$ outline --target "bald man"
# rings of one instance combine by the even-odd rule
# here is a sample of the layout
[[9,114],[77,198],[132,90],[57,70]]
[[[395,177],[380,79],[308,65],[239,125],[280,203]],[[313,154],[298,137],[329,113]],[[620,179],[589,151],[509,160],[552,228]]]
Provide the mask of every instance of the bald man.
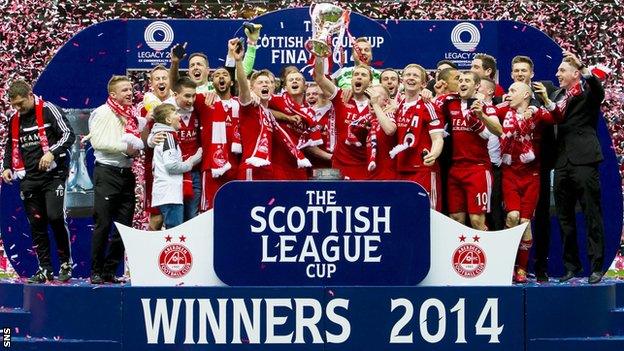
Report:
[[[501,140],[502,176],[503,199],[506,213],[506,227],[510,228],[532,220],[539,197],[540,181],[539,145],[536,141],[544,126],[549,124],[558,123],[562,117],[561,111],[548,97],[543,85],[536,83],[536,93],[544,102],[545,108],[538,108],[530,105],[533,92],[527,84],[522,82],[516,82],[511,85],[505,102],[497,106],[497,113],[503,128]],[[523,235],[518,252],[514,277],[514,282],[523,283],[527,282],[527,268],[529,252],[532,245],[532,234],[530,224]]]

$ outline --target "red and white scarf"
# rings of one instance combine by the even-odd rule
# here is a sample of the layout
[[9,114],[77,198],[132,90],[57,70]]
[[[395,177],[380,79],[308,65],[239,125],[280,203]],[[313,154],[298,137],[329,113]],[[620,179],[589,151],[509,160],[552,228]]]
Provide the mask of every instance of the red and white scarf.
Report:
[[136,109],[132,106],[122,105],[120,104],[109,96],[106,103],[115,115],[121,118],[123,123],[125,127],[125,133],[131,134],[139,138],[140,138],[140,132],[138,126],[137,113]]
[[[13,176],[20,179],[24,178],[26,172],[19,146],[19,126],[20,116],[19,112],[16,112],[11,121],[12,147],[12,167],[14,174]],[[37,96],[34,96],[34,107],[39,139],[43,154],[47,153],[49,150],[49,144],[45,130],[43,112],[44,103],[43,99]],[[50,169],[54,168],[55,164],[54,161],[51,165]]]
[[232,167],[229,161],[229,153],[227,150],[227,142],[226,113],[222,104],[223,103],[217,103],[212,106],[215,110],[213,114],[212,129],[210,148],[209,152],[211,173],[213,178],[216,178],[222,175]]
[[269,108],[275,110],[279,111],[288,115],[298,115],[307,128],[304,132],[304,139],[298,140],[298,148],[301,149],[310,146],[317,146],[323,144],[321,129],[315,120],[314,111],[303,106],[296,102],[288,93],[285,93],[280,96],[274,96],[269,103]]
[[566,89],[564,98],[560,100],[557,104],[561,110],[565,113],[565,109],[566,110],[570,100],[574,97],[583,94],[583,88],[581,82],[579,81],[571,87],[567,89]]
[[260,123],[261,128],[251,157],[245,160],[246,163],[256,167],[261,167],[271,165],[272,137],[274,132],[278,133],[279,138],[285,145],[293,156],[297,159],[297,164],[299,168],[307,167],[311,167],[311,163],[297,147],[293,140],[285,130],[278,124],[273,115],[268,109],[263,106],[258,107],[259,114],[258,118]]
[[298,147],[300,149],[316,146],[322,146],[325,151],[332,152],[335,147],[336,138],[335,135],[335,114],[331,102],[327,105],[319,108],[314,108],[310,107],[306,108],[311,114],[314,114],[314,125],[305,130],[300,137]]
[[363,145],[361,141],[363,136],[367,134],[370,129],[371,125],[372,116],[370,113],[351,122],[347,128],[347,135],[345,139],[345,144],[353,146],[360,147]]
[[531,118],[526,119],[518,118],[518,112],[514,110],[510,109],[505,116],[505,121],[503,124],[503,132],[500,138],[501,140],[501,151],[502,163],[508,165],[512,164],[512,154],[515,149],[519,154],[519,160],[523,163],[529,163],[535,159],[535,155],[532,143],[532,133],[535,127],[535,124]]
[[368,166],[367,168],[369,172],[374,171],[376,167],[377,145],[377,134],[380,130],[380,126],[377,119],[373,118],[371,122],[371,126],[367,138],[367,146]]

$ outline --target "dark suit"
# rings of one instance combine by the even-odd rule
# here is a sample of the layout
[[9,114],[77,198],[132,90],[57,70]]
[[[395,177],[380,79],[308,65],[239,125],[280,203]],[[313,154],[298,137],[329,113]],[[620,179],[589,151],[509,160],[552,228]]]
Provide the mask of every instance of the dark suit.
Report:
[[[535,248],[535,263],[534,270],[536,274],[547,273],[548,269],[548,258],[550,245],[550,235],[551,223],[550,219],[551,191],[551,172],[554,168],[556,154],[556,150],[554,126],[549,124],[542,124],[541,128],[539,144],[540,176],[540,186],[539,199],[535,210],[533,239]],[[551,81],[540,81],[544,85],[549,96],[557,89]],[[536,107],[543,107],[542,101],[533,97],[530,104]]]
[[[561,226],[564,249],[563,258],[566,271],[580,272],[582,268],[578,252],[575,207],[577,200],[580,202],[587,225],[588,254],[592,272],[599,272],[603,271],[604,249],[604,226],[602,218],[600,202],[600,185],[598,167],[603,158],[596,130],[600,109],[600,105],[604,98],[604,90],[597,77],[591,76],[584,81],[583,85],[584,91],[579,95],[570,98],[565,109],[563,122],[557,126],[555,169],[555,200],[558,218]],[[566,91],[562,89],[553,94],[552,100],[556,102],[565,98]]]

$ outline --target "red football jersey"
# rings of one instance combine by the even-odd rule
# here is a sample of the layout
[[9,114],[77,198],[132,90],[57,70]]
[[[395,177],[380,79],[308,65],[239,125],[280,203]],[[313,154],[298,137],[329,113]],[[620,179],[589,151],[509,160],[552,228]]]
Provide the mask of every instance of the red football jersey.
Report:
[[[397,179],[396,170],[396,164],[395,160],[391,158],[389,154],[391,149],[396,145],[396,132],[392,135],[387,135],[380,126],[374,130],[371,129],[370,133],[376,132],[377,152],[375,159],[376,167],[373,171],[369,172],[369,179],[374,180],[393,180]],[[376,119],[376,116],[372,117]]]
[[314,107],[310,109],[314,111],[315,116],[313,120],[321,126],[321,133],[323,140],[323,145],[318,146],[323,150],[331,153],[335,149],[336,141],[336,128],[335,111],[332,104],[328,104],[321,107]]
[[[272,165],[277,179],[293,179],[302,180],[307,179],[307,171],[297,167],[297,160],[283,141],[280,133],[273,133],[273,148],[271,158]],[[307,115],[310,123],[312,120],[312,114],[308,114],[307,109],[290,99],[291,106],[285,100],[286,93],[279,95],[274,95],[269,102],[269,109],[278,110],[290,115],[296,114],[301,116],[303,114]],[[277,121],[281,128],[286,131],[295,144],[297,144],[301,136],[308,129],[303,117],[298,123],[290,123],[279,120]]]
[[[540,140],[542,131],[545,125],[557,123],[561,121],[563,116],[558,106],[552,112],[542,107],[538,108],[532,115],[532,118],[519,125],[512,122],[515,119],[522,119],[522,117],[516,110],[511,108],[507,103],[503,103],[496,106],[495,110],[496,114],[500,121],[503,129],[503,134],[501,139],[508,138],[513,138],[517,141],[510,144],[512,145],[510,152],[511,158],[511,165],[507,165],[503,164],[503,166],[521,170],[539,170]],[[525,151],[523,147],[522,140],[529,142],[536,160],[526,163],[521,162],[520,157]]]
[[[239,120],[242,145],[242,156],[239,171],[251,168],[256,168],[246,163],[246,160],[252,156],[261,130],[261,122],[263,119],[262,115],[268,116],[271,112],[268,109],[261,105],[255,106],[250,102],[246,105],[240,104],[240,116]],[[268,172],[272,172],[271,165],[260,167]],[[266,127],[269,132],[273,132],[273,125],[267,125]]]
[[353,122],[362,118],[371,118],[371,112],[368,105],[368,100],[359,102],[352,99],[347,103],[342,102],[342,90],[336,89],[335,95],[331,99],[333,105],[335,110],[336,126],[336,146],[333,156],[333,160],[345,165],[362,166],[367,164],[366,146],[366,130],[362,130],[356,135],[362,146],[350,145],[345,143],[347,138],[349,125]]
[[[183,160],[187,159],[191,156],[195,154],[201,145],[200,136],[200,116],[207,107],[205,104],[205,96],[202,94],[197,94],[193,107],[193,111],[189,113],[184,113],[184,111],[178,108],[178,112],[181,116],[180,123],[180,127],[178,130],[179,145],[182,153]],[[198,171],[202,166],[199,164],[193,168]]]
[[[462,99],[456,94],[443,95],[436,99],[436,103],[442,112],[445,118],[451,125],[451,134],[453,147],[452,152],[453,165],[459,165],[490,164],[490,160],[487,145],[489,133],[482,121],[472,114],[468,101]],[[483,108],[486,114],[495,114],[495,108],[487,106]]]
[[[397,170],[401,172],[407,172],[414,171],[423,166],[423,150],[431,151],[432,144],[430,134],[444,132],[444,123],[441,112],[435,104],[427,102],[423,102],[421,98],[416,101],[408,102],[403,101],[399,106],[395,114],[395,119],[397,123],[397,140],[400,144],[413,138],[413,143],[411,147],[397,154]],[[433,167],[438,168],[437,161]]]

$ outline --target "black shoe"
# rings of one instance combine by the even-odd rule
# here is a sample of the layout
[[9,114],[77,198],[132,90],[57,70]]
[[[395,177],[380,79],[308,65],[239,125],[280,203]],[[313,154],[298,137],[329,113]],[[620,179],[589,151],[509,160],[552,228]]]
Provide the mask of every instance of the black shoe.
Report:
[[42,284],[47,282],[48,281],[53,281],[54,277],[51,271],[52,270],[44,269],[39,269],[34,275],[30,277],[27,281],[28,284]]
[[102,273],[102,277],[105,283],[106,282],[114,284],[118,284],[122,282],[112,273],[104,273],[103,275]]
[[92,273],[90,279],[91,280],[91,284],[103,284],[104,282],[103,278],[102,277],[99,273]]
[[72,277],[72,268],[70,263],[68,262],[64,262],[66,263],[61,264],[59,272],[58,279],[61,282],[65,282],[69,281]]
[[604,274],[600,271],[596,272],[594,272],[589,276],[588,281],[589,284],[596,284],[600,282]]
[[560,278],[559,281],[561,283],[566,282],[570,280],[576,276],[576,272],[574,271],[566,271],[565,275]]
[[538,283],[550,282],[549,281],[549,277],[547,273],[542,271],[540,272],[536,272],[536,279]]

